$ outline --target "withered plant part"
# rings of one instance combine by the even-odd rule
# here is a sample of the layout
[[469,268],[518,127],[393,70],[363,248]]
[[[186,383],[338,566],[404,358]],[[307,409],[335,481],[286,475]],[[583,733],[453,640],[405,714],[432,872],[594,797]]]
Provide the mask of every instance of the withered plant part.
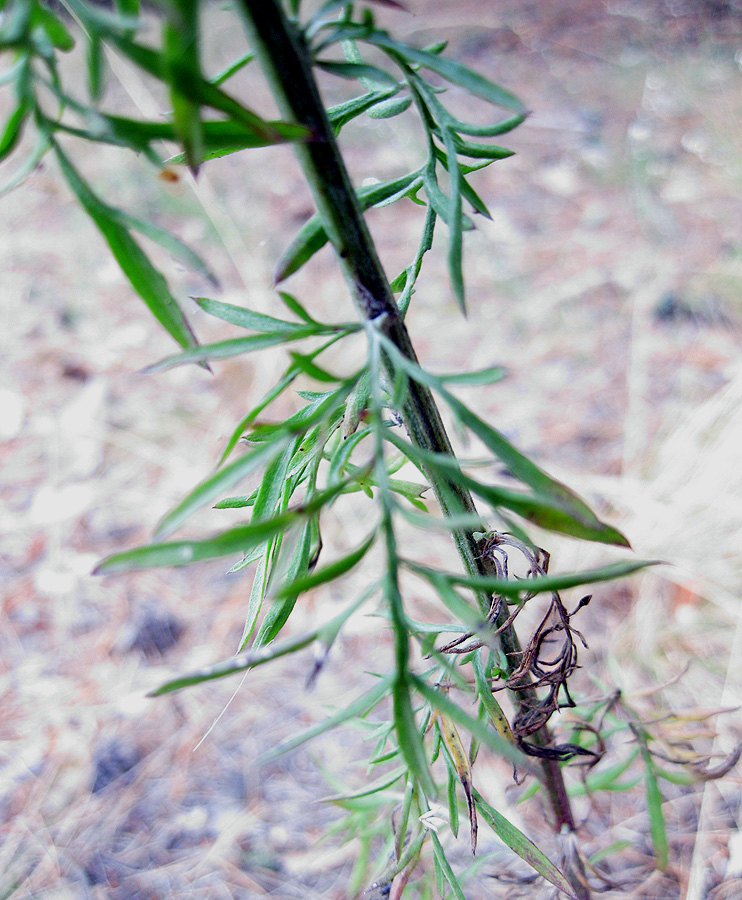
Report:
[[[492,687],[493,692],[507,689],[519,696],[518,709],[511,726],[517,744],[527,755],[547,759],[566,761],[576,756],[589,756],[593,764],[600,759],[600,754],[577,744],[567,743],[541,745],[527,739],[542,729],[558,709],[575,705],[568,688],[568,679],[579,665],[576,639],[587,646],[582,634],[571,626],[571,618],[591,601],[591,594],[582,598],[573,612],[568,613],[557,590],[550,593],[550,601],[541,621],[512,665],[503,683]],[[525,579],[547,576],[551,556],[544,550],[530,545],[508,533],[491,532],[481,540],[481,555],[490,561],[497,577],[507,581],[509,576],[507,547],[516,549],[528,563]],[[502,595],[494,595],[487,619],[493,637],[511,627],[526,604],[539,595],[528,592],[512,603],[514,608],[502,622],[502,614],[509,601]],[[491,644],[489,640],[481,639],[471,642],[474,632],[469,632],[439,648],[438,653],[467,654]],[[539,699],[534,696],[534,688],[548,687],[547,695]]]

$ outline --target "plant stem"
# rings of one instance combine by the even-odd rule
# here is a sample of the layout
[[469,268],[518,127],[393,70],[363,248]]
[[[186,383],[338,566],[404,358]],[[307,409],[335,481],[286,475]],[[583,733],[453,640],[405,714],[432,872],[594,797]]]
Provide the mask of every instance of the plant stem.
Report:
[[[416,354],[365,222],[312,73],[310,59],[301,33],[285,16],[279,0],[240,0],[240,6],[274,94],[285,117],[310,129],[312,140],[294,145],[328,237],[334,248],[360,318],[377,324],[406,358],[417,362]],[[435,401],[428,388],[411,379],[401,415],[411,440],[422,449],[455,456]],[[477,512],[471,494],[438,472],[428,471],[426,475],[445,516]],[[543,778],[559,831],[563,825],[574,831],[575,823],[559,765],[555,761],[543,760]],[[493,574],[483,558],[472,530],[456,529],[452,533],[465,570],[472,575]],[[502,647],[514,670],[518,666],[522,648],[512,625],[499,636]],[[536,702],[536,691],[525,682],[515,696],[516,704]],[[484,613],[489,611],[491,598],[482,591],[477,599]],[[535,737],[540,744],[549,743],[548,731],[544,727]],[[385,364],[393,381],[393,370],[388,360]]]

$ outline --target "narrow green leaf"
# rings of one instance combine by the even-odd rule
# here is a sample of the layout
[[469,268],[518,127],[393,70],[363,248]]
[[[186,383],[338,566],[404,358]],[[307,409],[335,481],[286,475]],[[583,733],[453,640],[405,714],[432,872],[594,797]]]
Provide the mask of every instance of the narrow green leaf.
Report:
[[357,791],[350,793],[341,793],[321,798],[319,802],[325,803],[356,799],[373,795],[381,792],[389,788],[407,773],[408,769],[406,765],[399,767],[366,787]]
[[517,599],[525,593],[534,594],[555,591],[560,591],[579,586],[614,580],[624,577],[649,566],[663,564],[660,560],[648,561],[636,561],[616,562],[600,568],[562,575],[551,575],[514,581],[486,576],[471,576],[433,570],[408,560],[404,562],[408,568],[428,579],[432,576],[444,575],[453,584],[458,584],[480,590],[484,590]]
[[236,496],[223,499],[214,504],[214,509],[236,509],[253,507],[257,493],[257,488],[249,495]]
[[171,293],[163,276],[152,264],[128,231],[111,212],[110,208],[97,197],[79,175],[56,142],[54,148],[62,171],[70,187],[80,203],[102,233],[121,268],[135,290],[150,309],[154,316],[182,347],[194,348],[197,342],[184,315]]
[[[274,640],[290,616],[298,597],[297,592],[274,597],[255,638],[253,646],[258,647],[266,645]],[[308,521],[302,525],[297,540],[290,557],[285,577],[291,582],[306,573],[311,554],[314,529],[312,521]],[[286,535],[282,540],[285,544]]]
[[0,136],[0,161],[6,158],[13,150],[20,139],[28,114],[28,110],[25,104],[19,104],[10,115]]
[[478,436],[493,453],[504,462],[513,476],[534,489],[536,493],[555,502],[556,506],[581,526],[585,532],[593,535],[590,539],[614,545],[629,547],[629,543],[619,531],[600,521],[585,502],[564,485],[552,478],[512,445],[498,430],[489,425],[443,387],[440,379],[424,371],[415,363],[405,358],[385,336],[380,334],[379,338],[393,360],[395,366],[399,366],[416,380],[438,391],[461,423]]
[[447,128],[457,134],[480,137],[490,137],[499,135],[509,132],[525,121],[527,113],[519,113],[490,125],[476,125],[462,121],[453,116],[445,106],[441,103],[432,87],[422,78],[416,74],[412,76],[417,90],[423,97],[431,115],[441,128]]
[[477,159],[498,160],[508,158],[514,155],[514,151],[496,145],[464,140],[456,135],[453,135],[453,143],[457,152],[461,155]]
[[[306,324],[291,322],[255,312],[249,309],[202,297],[191,298],[208,314],[234,325],[257,332],[270,333],[293,333],[299,331],[306,336],[310,331]],[[313,333],[324,333],[332,326],[325,326],[312,322]]]
[[459,819],[457,789],[459,783],[455,768],[452,765],[444,744],[444,751],[447,767],[447,796],[449,815],[449,821],[452,833],[455,838],[458,838],[459,823]]
[[443,374],[438,374],[435,376],[440,383],[473,386],[487,385],[495,383],[504,379],[508,374],[508,370],[501,366],[493,366],[485,368],[466,372]]
[[316,423],[325,421],[329,422],[328,431],[332,428],[337,418],[342,415],[341,408],[351,389],[353,384],[352,379],[335,390],[321,394],[303,408],[277,425],[260,425],[254,428],[250,435],[250,441],[274,440],[277,434],[306,434],[308,428]]
[[171,534],[196,510],[210,503],[259,467],[272,461],[283,452],[290,442],[288,438],[279,439],[275,442],[258,445],[229,465],[219,469],[198,485],[171,511],[159,523],[155,531],[155,537],[162,538]]
[[296,652],[313,643],[317,633],[309,632],[287,640],[285,642],[243,652],[220,662],[169,680],[148,694],[151,697],[155,697],[244,671]]
[[50,139],[46,134],[42,133],[38,137],[35,147],[26,157],[17,170],[0,188],[0,197],[8,193],[23,182],[36,168],[39,164],[44,155],[48,152],[52,145]]
[[[491,215],[486,205],[482,199],[466,180],[464,176],[472,171],[478,171],[490,165],[494,160],[490,160],[473,166],[468,166],[458,161],[458,166],[460,174],[460,188],[463,199],[469,202],[474,211],[491,220]],[[441,161],[444,165],[447,165],[447,154],[438,147],[437,145],[433,144],[433,150],[436,158]]]
[[398,81],[386,71],[375,66],[363,63],[349,62],[315,59],[314,65],[330,74],[347,79],[364,81],[364,86],[372,88],[377,85],[381,87],[398,87]]
[[[243,558],[236,563],[228,570],[226,574],[233,574],[242,570],[253,563],[263,559],[264,555],[264,548],[259,547],[244,555]],[[257,578],[257,571],[253,579]]]
[[669,859],[669,850],[664,815],[662,807],[663,801],[651,758],[647,751],[643,751],[642,756],[645,763],[645,787],[647,807],[650,823],[650,832],[658,869],[663,872],[667,870]]
[[289,342],[313,336],[316,332],[312,329],[308,328],[301,331],[297,330],[290,332],[283,331],[275,333],[250,335],[245,337],[229,339],[209,344],[205,344],[169,357],[147,367],[142,371],[146,374],[153,374],[169,370],[183,365],[211,360],[226,359]]
[[[297,271],[317,252],[327,243],[327,235],[318,215],[314,215],[305,224],[277,262],[273,274],[273,280],[276,285]],[[380,206],[407,191],[420,177],[420,171],[414,171],[398,178],[383,182],[358,188],[356,193],[360,206],[364,211],[372,207]]]
[[369,116],[374,119],[387,119],[395,117],[405,112],[412,105],[412,99],[409,95],[403,97],[390,99],[375,105],[369,110]]
[[587,504],[567,487],[551,477],[509,443],[500,432],[487,424],[462,403],[446,391],[438,389],[459,420],[482,440],[488,448],[506,464],[512,475],[531,487],[538,493],[556,500],[564,511],[574,519],[580,522],[602,542],[626,547],[630,546],[626,538],[616,529],[599,521]]
[[[438,216],[450,227],[450,206],[449,199],[443,192],[438,184],[434,165],[428,167],[423,175],[423,186],[428,202]],[[464,231],[470,231],[474,229],[474,225],[471,219],[466,215],[462,213],[461,222],[461,229]]]
[[447,167],[449,175],[449,211],[447,222],[449,229],[448,264],[449,274],[454,295],[462,314],[466,314],[462,261],[463,247],[463,218],[461,190],[460,186],[461,176],[451,133],[447,131],[444,133],[447,153]]
[[309,324],[319,324],[297,298],[287,292],[279,291],[279,297],[286,307],[296,316]]
[[376,540],[376,532],[374,531],[359,546],[344,556],[307,574],[300,575],[292,580],[282,585],[274,595],[278,598],[285,596],[298,595],[328,582],[336,580],[356,566],[363,558]]
[[371,91],[361,96],[332,107],[327,110],[327,115],[334,130],[337,135],[344,125],[364,112],[386,102],[402,89],[398,84],[395,87],[379,91]]
[[96,33],[91,33],[88,40],[86,48],[86,60],[87,66],[88,88],[91,99],[95,102],[101,98],[103,87],[103,72],[104,60],[102,44]]
[[[288,504],[294,486],[288,482],[288,471],[295,454],[300,444],[302,434],[291,434],[291,439],[285,447],[280,455],[269,464],[258,488],[253,508],[253,521],[270,517],[277,511],[280,504],[284,509]],[[275,441],[267,441],[267,447]]]
[[344,490],[349,482],[343,482],[319,492],[310,500],[306,500],[298,507],[284,511],[268,519],[237,526],[225,531],[200,540],[159,543],[143,546],[109,556],[94,568],[94,574],[116,574],[127,571],[166,566],[180,566],[208,559],[246,552],[285,530],[297,520],[318,513]]
[[225,82],[255,59],[255,52],[249,51],[222,70],[209,81],[216,86],[219,86]]
[[430,773],[421,735],[416,721],[410,695],[409,682],[409,673],[397,673],[393,689],[393,705],[394,723],[401,752],[411,772],[420,785],[426,796],[431,798],[436,795],[436,789]]
[[[434,831],[431,831],[431,836],[436,864],[439,866],[442,873],[452,890],[456,900],[467,900],[457,878],[454,874],[438,836]],[[443,897],[442,887],[439,883],[439,891]]]
[[477,790],[473,790],[476,807],[482,817],[490,826],[496,835],[522,859],[553,885],[570,897],[574,897],[573,888],[562,873],[535,844],[531,841],[515,826],[484,800]]
[[39,4],[34,4],[34,17],[36,21],[40,23],[44,31],[54,47],[63,52],[69,52],[75,47],[75,41],[71,34],[62,20],[49,9]]
[[573,787],[583,787],[582,793],[605,790],[609,790],[617,780],[631,765],[636,758],[639,752],[637,747],[625,759],[611,766],[601,769],[591,771],[588,775],[586,781],[587,789],[580,785],[574,785]]
[[311,728],[282,742],[257,760],[255,765],[260,766],[277,758],[282,755],[295,749],[310,740],[350,719],[365,715],[379,703],[391,690],[393,683],[393,676],[388,676],[379,681],[373,688],[363,694],[353,703],[337,712]]
[[310,645],[317,640],[326,640],[328,635],[337,634],[347,620],[358,608],[367,597],[363,595],[332,619],[302,634],[289,638],[282,642],[244,652],[212,665],[170,680],[148,694],[151,698],[208,681],[220,678],[255,667],[296,652]]
[[174,235],[153,223],[135,217],[120,209],[109,207],[110,216],[121,224],[124,228],[138,232],[159,245],[182,263],[209,280],[212,284],[217,285],[217,278],[201,257]]
[[513,111],[520,114],[525,111],[521,102],[514,96],[486,78],[457,62],[444,58],[433,52],[418,49],[393,39],[386,32],[376,31],[369,34],[357,33],[358,37],[407,60],[435,72],[445,79],[484,99],[493,104]]
[[298,518],[299,513],[293,510],[265,521],[241,525],[204,539],[160,543],[143,546],[109,556],[95,568],[93,574],[114,574],[148,568],[178,566],[239,553],[244,553],[276,534],[282,532]]
[[238,646],[238,652],[244,651],[255,629],[265,595],[270,574],[271,561],[280,543],[280,534],[272,537],[265,546],[256,549],[252,555],[257,556],[258,562],[251,586],[243,631]]
[[306,355],[291,351],[291,358],[295,365],[306,375],[315,380],[325,383],[340,383],[344,380],[315,363]]

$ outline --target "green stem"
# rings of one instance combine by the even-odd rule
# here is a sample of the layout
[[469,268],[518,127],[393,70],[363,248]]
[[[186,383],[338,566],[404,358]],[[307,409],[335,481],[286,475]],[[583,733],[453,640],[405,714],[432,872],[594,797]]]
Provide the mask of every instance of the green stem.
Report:
[[[310,59],[301,32],[285,16],[279,0],[240,0],[240,7],[276,99],[285,117],[309,128],[313,139],[294,145],[328,237],[334,248],[361,320],[374,322],[409,360],[417,361],[413,346],[365,222],[312,73]],[[455,456],[431,390],[411,379],[402,416],[411,440],[422,449]],[[446,477],[431,471],[426,473],[445,517],[466,513],[477,514],[471,494]],[[543,778],[559,830],[564,825],[574,831],[575,824],[559,764],[545,759],[543,763]],[[451,532],[466,572],[475,575],[492,574],[471,530],[462,529]],[[501,645],[514,670],[522,654],[515,630],[511,627],[501,634]],[[536,702],[535,690],[524,685],[515,696],[515,703]],[[482,610],[487,613],[492,599],[484,591],[477,597]],[[539,743],[548,743],[549,736],[545,727],[536,737]],[[390,361],[384,362],[392,382],[394,373]]]

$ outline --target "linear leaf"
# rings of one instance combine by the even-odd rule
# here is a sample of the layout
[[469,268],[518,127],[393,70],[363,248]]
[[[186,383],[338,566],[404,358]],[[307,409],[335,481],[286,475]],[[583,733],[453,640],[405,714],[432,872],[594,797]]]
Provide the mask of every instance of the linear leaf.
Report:
[[[274,597],[268,610],[255,637],[254,646],[259,647],[269,644],[278,634],[293,610],[298,594],[294,593]],[[286,577],[291,581],[299,577],[306,572],[311,554],[313,536],[315,529],[311,521],[307,521],[302,525],[301,530],[289,561]]]
[[280,643],[243,652],[222,661],[187,674],[182,675],[168,681],[147,695],[153,697],[179,690],[183,688],[220,678],[255,667],[301,650],[317,640],[327,640],[328,636],[336,635],[347,620],[358,608],[367,597],[363,595],[330,620],[302,634],[287,639]]
[[179,566],[214,558],[245,552],[285,529],[297,519],[299,514],[294,510],[265,521],[241,525],[204,539],[160,543],[143,546],[109,556],[94,569],[94,574],[116,574],[135,570],[160,567]]
[[394,723],[401,752],[412,774],[418,782],[426,795],[433,798],[436,794],[436,789],[430,773],[421,735],[416,721],[410,694],[410,674],[398,672],[393,686],[393,705]]
[[427,50],[419,49],[395,40],[383,31],[365,33],[360,28],[355,36],[403,58],[433,71],[450,82],[458,85],[469,92],[486,100],[491,103],[513,111],[519,114],[525,112],[523,105],[515,96],[464,65]]
[[[447,882],[450,886],[457,900],[466,900],[464,893],[449,863],[442,845],[438,836],[434,831],[431,831],[431,836],[433,847],[435,860]],[[439,885],[439,891],[443,894]]]
[[460,421],[480,438],[490,450],[504,462],[514,477],[527,484],[538,493],[557,501],[562,509],[575,520],[582,523],[587,530],[596,535],[594,539],[619,546],[630,547],[628,540],[617,530],[599,520],[585,502],[564,485],[551,477],[508,442],[502,434],[477,416],[464,404],[443,389],[439,391]]
[[477,159],[498,160],[508,158],[514,155],[514,151],[496,145],[464,140],[456,135],[453,135],[453,141],[456,151],[461,155]]
[[375,105],[369,111],[369,116],[374,119],[387,119],[395,117],[405,112],[412,105],[412,98],[408,95],[400,98],[395,97]]
[[337,135],[342,127],[350,121],[368,110],[387,101],[402,89],[398,85],[393,88],[377,91],[372,91],[327,109],[327,115],[334,130]]
[[249,51],[230,64],[209,80],[216,86],[220,86],[243,68],[253,61],[256,53]]
[[[202,297],[191,298],[208,314],[237,326],[254,331],[265,333],[290,333],[299,331],[306,334],[308,330],[307,324],[296,323],[259,313],[249,309]],[[323,326],[318,323],[314,326],[314,333],[324,333],[333,326]]]
[[662,564],[660,560],[648,561],[633,561],[617,562],[600,568],[562,575],[551,575],[514,581],[487,576],[471,576],[434,570],[410,561],[405,562],[405,566],[430,580],[431,576],[443,575],[452,583],[500,594],[516,599],[526,593],[533,594],[565,590],[573,587],[614,580],[624,577],[649,566]]
[[235,485],[258,467],[271,461],[283,451],[290,441],[287,437],[272,443],[260,444],[227,466],[219,469],[195,488],[172,510],[161,520],[155,531],[155,536],[161,538],[171,534],[196,510],[208,504]]
[[184,315],[171,293],[163,276],[152,264],[139,246],[108,206],[97,197],[79,175],[56,142],[53,147],[63,173],[71,189],[83,207],[96,224],[106,240],[114,256],[133,287],[160,323],[182,347],[194,348],[197,342]]
[[214,509],[231,509],[248,508],[254,505],[257,490],[248,495],[229,497],[221,500],[214,504]]
[[422,78],[418,74],[413,74],[414,83],[417,90],[423,97],[432,116],[442,128],[448,128],[457,134],[463,134],[480,137],[490,137],[500,135],[511,131],[523,122],[528,114],[520,113],[490,125],[476,125],[462,121],[453,116],[445,106],[441,103],[432,87]]
[[282,532],[297,520],[317,513],[343,491],[349,482],[345,481],[319,492],[310,500],[293,509],[289,509],[268,519],[237,526],[203,539],[151,544],[114,554],[104,559],[94,570],[94,574],[116,574],[127,571],[166,566],[180,566],[204,560],[245,552],[259,545],[273,536]]
[[54,47],[64,52],[69,52],[75,47],[75,41],[63,21],[59,18],[50,10],[39,4],[34,6],[34,17],[41,25],[44,31]]
[[386,87],[398,87],[398,81],[386,71],[375,66],[363,63],[349,62],[315,59],[314,65],[330,74],[347,79],[358,80],[363,79],[365,86],[370,87],[374,84]]
[[28,109],[25,104],[19,104],[9,116],[4,129],[0,138],[0,161],[6,158],[13,150],[20,139],[28,113]]
[[306,375],[315,380],[325,383],[338,383],[342,382],[342,378],[333,374],[327,370],[313,362],[309,356],[292,351],[290,352],[291,358],[295,365]]
[[454,296],[462,313],[466,314],[462,261],[463,251],[463,218],[461,188],[461,175],[457,160],[452,134],[446,130],[444,134],[447,154],[447,167],[449,175],[449,212],[447,222],[449,229],[448,264],[450,278]]
[[[233,123],[237,123],[260,138],[266,144],[297,140],[306,140],[309,136],[308,129],[299,125],[278,121],[267,121],[203,78],[194,82],[190,82],[180,85],[184,91],[193,91],[187,98],[225,113]],[[157,79],[167,82],[167,75],[161,54],[152,49],[136,43],[124,36],[112,34],[106,34],[107,39],[111,40],[119,50],[141,68]]]
[[368,786],[352,793],[346,793],[331,795],[320,799],[319,802],[327,803],[348,800],[357,799],[379,793],[389,788],[408,772],[408,767],[405,765],[399,767]]
[[307,574],[301,575],[282,585],[276,593],[275,597],[280,597],[300,594],[313,589],[325,583],[335,580],[348,572],[360,562],[374,543],[376,538],[376,533],[374,530],[362,544],[344,556]]
[[143,372],[147,374],[152,374],[172,369],[183,365],[211,360],[227,359],[247,353],[310,337],[316,333],[313,329],[308,328],[301,331],[283,332],[268,334],[258,334],[201,345],[164,359],[145,368]]
[[521,858],[544,877],[548,881],[570,897],[574,896],[573,888],[562,873],[534,843],[529,839],[514,825],[484,800],[478,791],[474,790],[474,795],[476,806],[483,818],[491,827],[497,836]]
[[473,411],[444,388],[440,379],[424,371],[414,362],[405,358],[385,336],[380,334],[380,339],[397,367],[402,369],[412,378],[438,391],[461,423],[478,436],[493,453],[504,462],[514,477],[533,488],[536,493],[555,502],[560,509],[593,535],[591,539],[610,544],[629,547],[627,539],[617,530],[599,520],[585,502],[564,485],[552,478],[511,444],[502,433],[479,418]]
[[295,749],[310,740],[352,718],[363,716],[372,709],[390,692],[393,682],[393,675],[382,679],[371,689],[363,694],[354,702],[302,733],[282,742],[258,759],[255,764],[259,766],[271,761],[282,755]]
[[645,762],[645,787],[647,807],[649,816],[651,837],[658,869],[663,872],[667,870],[669,858],[669,850],[664,815],[662,808],[663,799],[649,754],[645,750],[642,754]]
[[0,187],[0,197],[4,196],[23,182],[27,176],[35,170],[43,157],[49,150],[52,146],[49,137],[44,133],[40,133],[34,148],[28,155],[20,165],[16,172],[4,183]]
[[125,228],[137,231],[157,244],[170,253],[173,257],[208,279],[212,284],[217,285],[216,277],[201,257],[175,236],[166,230],[150,222],[135,217],[120,209],[109,207],[112,217],[116,220]]
[[503,380],[508,374],[508,370],[501,366],[494,366],[466,372],[445,374],[437,374],[436,377],[442,384],[456,384],[472,386],[488,385]]
[[[281,256],[276,264],[273,275],[273,280],[276,284],[286,279],[300,268],[327,243],[327,235],[318,215],[314,215],[302,227],[297,235]],[[420,176],[419,171],[414,171],[398,178],[383,182],[358,188],[356,194],[362,210],[381,205],[392,198],[409,189]]]

